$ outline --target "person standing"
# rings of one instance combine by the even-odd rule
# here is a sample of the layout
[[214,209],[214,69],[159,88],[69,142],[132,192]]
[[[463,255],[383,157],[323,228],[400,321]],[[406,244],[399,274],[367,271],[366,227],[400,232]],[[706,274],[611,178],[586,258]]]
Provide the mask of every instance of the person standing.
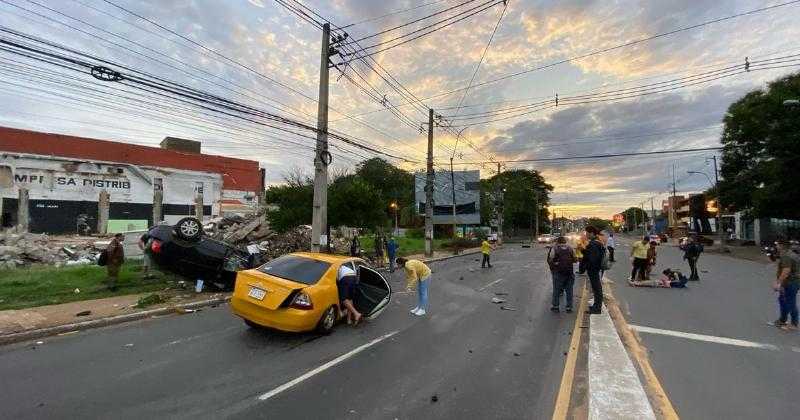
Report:
[[379,234],[376,234],[374,240],[374,247],[375,255],[376,267],[383,267],[384,259],[383,237]]
[[603,294],[601,278],[601,273],[605,251],[605,247],[597,238],[598,230],[591,225],[586,228],[586,235],[588,242],[583,252],[583,266],[588,276],[593,293],[594,299],[593,305],[586,312],[590,314],[598,314],[602,313]]
[[124,251],[122,243],[124,240],[124,235],[121,233],[117,233],[112,239],[106,250],[107,256],[107,264],[106,262],[108,280],[107,281],[109,290],[114,291],[117,289],[117,283],[120,269],[124,261]]
[[[780,240],[776,242],[776,247],[779,258],[777,268],[776,281],[773,287],[779,294],[780,316],[774,325],[785,330],[798,330],[798,318],[797,295],[800,288],[800,277],[798,277],[798,260],[796,256],[791,253],[789,241]],[[792,325],[786,325],[790,317]]]
[[651,273],[653,269],[656,264],[657,254],[657,248],[656,250],[657,243],[654,241],[649,242],[649,247],[647,251],[647,266],[645,275],[646,279],[650,280]]
[[154,276],[149,272],[152,267],[152,258],[150,252],[151,241],[152,239],[148,231],[143,234],[139,239],[138,244],[139,249],[142,250],[142,279],[149,279]]
[[548,255],[548,261],[551,271],[553,283],[553,289],[551,311],[556,313],[560,311],[560,300],[562,292],[565,294],[566,303],[565,310],[568,314],[572,312],[573,302],[573,288],[575,279],[574,264],[577,260],[573,249],[568,245],[565,237],[559,236],[556,240],[556,246],[552,248]]
[[689,265],[691,273],[689,277],[689,281],[700,281],[697,268],[697,262],[703,250],[703,246],[699,242],[696,235],[692,234],[688,239],[683,258],[686,260]]
[[392,235],[388,241],[386,247],[389,260],[390,270],[393,273],[395,270],[395,266],[396,262],[395,261],[399,247],[394,237]]
[[482,258],[481,268],[485,268],[488,264],[488,268],[492,268],[490,261],[490,257],[491,251],[495,248],[494,245],[490,244],[488,240],[484,239],[481,244],[481,248]]
[[615,245],[615,241],[614,234],[613,230],[609,230],[608,234],[606,247],[607,247],[609,254],[609,262],[615,262],[614,257]]
[[350,256],[353,257],[358,257],[360,253],[360,243],[358,238],[358,234],[359,233],[355,232],[350,245]]
[[428,291],[431,274],[430,268],[422,262],[418,260],[410,260],[400,257],[396,259],[398,265],[404,268],[407,280],[406,290],[411,292],[416,284],[418,299],[418,305],[410,311],[413,315],[422,316],[426,315],[428,308]]
[[645,280],[647,266],[648,250],[650,241],[648,236],[645,236],[642,240],[633,243],[631,251],[632,270],[630,280],[638,280],[640,281]]

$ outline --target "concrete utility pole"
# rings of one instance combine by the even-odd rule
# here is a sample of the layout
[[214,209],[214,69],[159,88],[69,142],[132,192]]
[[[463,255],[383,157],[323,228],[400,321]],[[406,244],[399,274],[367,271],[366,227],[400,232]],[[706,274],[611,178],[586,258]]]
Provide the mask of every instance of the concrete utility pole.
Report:
[[103,190],[99,193],[98,208],[98,221],[97,230],[99,234],[103,235],[107,234],[107,230],[109,217],[110,205],[110,195],[108,191]]
[[716,221],[719,240],[721,250],[725,251],[725,233],[722,227],[722,219],[723,207],[721,198],[721,194],[719,186],[718,168],[716,155],[713,155],[712,158],[714,166],[715,182],[715,187],[717,195],[717,208],[718,208]]
[[497,163],[498,189],[497,187],[498,195],[498,201],[500,204],[498,212],[497,210],[498,230],[498,236],[497,243],[502,245],[503,235],[503,214],[504,196],[502,184],[500,180],[501,168],[501,163],[499,162]]
[[29,193],[28,189],[24,188],[19,188],[18,193],[17,223],[20,233],[27,232],[29,231]]
[[317,138],[314,163],[315,169],[312,223],[312,235],[311,244],[312,252],[320,252],[321,246],[327,244],[327,199],[328,165],[330,161],[330,154],[328,150],[327,132],[328,128],[328,96],[329,81],[330,27],[330,23],[324,23],[322,30],[321,54],[319,88],[317,134]]
[[433,196],[434,180],[433,157],[433,139],[434,113],[433,109],[429,109],[428,134],[427,161],[427,169],[425,190],[426,196],[425,223],[425,257],[433,257],[433,231],[434,227],[433,220]]
[[152,224],[154,226],[159,224],[163,219],[163,182],[161,178],[154,179],[153,203],[153,207]]
[[453,231],[453,238],[457,238],[456,229],[457,229],[456,216],[457,212],[456,207],[456,200],[455,185],[454,176],[453,161],[453,157],[450,158],[451,179],[452,201],[452,213],[453,221],[452,225]]

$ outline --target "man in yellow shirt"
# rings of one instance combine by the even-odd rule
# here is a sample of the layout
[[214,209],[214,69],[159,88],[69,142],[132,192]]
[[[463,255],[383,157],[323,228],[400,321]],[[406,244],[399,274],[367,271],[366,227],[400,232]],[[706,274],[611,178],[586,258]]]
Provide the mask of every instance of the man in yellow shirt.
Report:
[[403,267],[406,274],[407,284],[407,290],[412,290],[416,283],[418,295],[418,305],[410,311],[413,315],[424,316],[428,308],[428,290],[431,274],[430,268],[422,262],[418,260],[410,260],[400,257],[396,259],[398,266]]
[[488,242],[488,240],[484,239],[481,245],[481,250],[483,257],[482,261],[481,268],[485,268],[488,265],[489,268],[493,268],[490,262],[490,256],[491,252],[495,247]]
[[636,281],[638,272],[638,281],[644,281],[648,264],[647,258],[650,239],[647,235],[642,240],[633,243],[631,253],[632,264],[633,266],[630,280]]

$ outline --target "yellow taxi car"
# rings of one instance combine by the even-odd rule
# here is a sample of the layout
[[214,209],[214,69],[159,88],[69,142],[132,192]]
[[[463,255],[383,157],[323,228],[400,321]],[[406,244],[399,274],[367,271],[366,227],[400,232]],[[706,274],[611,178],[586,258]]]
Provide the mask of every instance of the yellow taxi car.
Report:
[[265,327],[292,332],[301,332],[315,330],[328,334],[334,327],[338,319],[339,297],[337,282],[341,266],[347,267],[357,273],[358,279],[353,304],[367,319],[375,319],[387,306],[391,297],[391,288],[388,282],[362,259],[352,257],[303,252],[283,255],[258,268],[239,272],[236,279],[234,292],[230,302],[233,313],[242,318],[249,327]]

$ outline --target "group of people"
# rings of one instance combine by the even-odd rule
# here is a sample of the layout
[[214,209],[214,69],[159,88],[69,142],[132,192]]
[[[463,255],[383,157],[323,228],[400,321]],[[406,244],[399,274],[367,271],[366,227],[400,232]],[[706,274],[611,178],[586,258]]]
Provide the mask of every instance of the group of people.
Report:
[[645,236],[642,240],[633,243],[631,253],[632,271],[628,281],[630,286],[641,287],[685,288],[688,281],[699,281],[699,276],[697,268],[697,262],[704,249],[696,236],[691,235],[681,247],[684,253],[683,258],[689,265],[691,273],[688,278],[678,270],[674,270],[670,268],[664,269],[659,279],[651,280],[651,273],[657,262],[657,242],[649,236]]
[[[382,268],[388,259],[388,262],[390,272],[394,272],[395,268],[397,253],[399,246],[393,235],[388,238],[381,234],[376,234],[373,240],[375,257],[375,263],[376,267]],[[360,257],[362,253],[361,247],[358,235],[354,235],[351,240],[350,249],[350,256],[356,257]]]
[[579,274],[585,273],[589,279],[593,294],[593,304],[586,312],[590,314],[601,314],[603,304],[602,277],[603,271],[608,269],[612,251],[607,248],[609,239],[614,246],[613,233],[606,234],[593,226],[588,226],[585,230],[585,236],[579,239],[575,249],[570,246],[564,236],[556,238],[556,245],[549,250],[547,260],[552,274],[553,288],[551,311],[560,313],[560,303],[562,294],[565,295],[566,304],[565,311],[569,313],[573,311],[573,288],[575,280],[575,263],[579,264]]

